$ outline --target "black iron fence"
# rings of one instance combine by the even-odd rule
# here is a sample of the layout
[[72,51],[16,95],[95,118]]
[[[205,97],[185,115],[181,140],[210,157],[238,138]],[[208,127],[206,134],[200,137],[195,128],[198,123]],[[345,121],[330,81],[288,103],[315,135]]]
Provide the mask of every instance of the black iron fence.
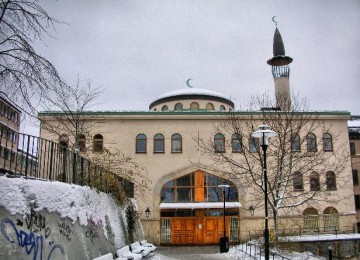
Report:
[[[265,253],[264,250],[257,245],[253,243],[249,242],[245,242],[247,243],[240,244],[240,246],[238,247],[240,251],[244,252],[249,255],[253,257],[255,258],[253,259],[262,259],[262,257],[265,257]],[[290,258],[285,257],[281,255],[270,251],[270,256],[269,258],[273,260],[290,260]]]
[[10,134],[6,131],[0,131],[0,173],[5,173],[16,176],[22,176],[28,178],[35,178],[89,186],[105,192],[112,192],[118,184],[128,197],[134,197],[134,184],[130,181],[117,175],[111,171],[111,166],[107,169],[85,158],[66,146],[61,145],[52,141],[37,137],[25,134],[12,132]]

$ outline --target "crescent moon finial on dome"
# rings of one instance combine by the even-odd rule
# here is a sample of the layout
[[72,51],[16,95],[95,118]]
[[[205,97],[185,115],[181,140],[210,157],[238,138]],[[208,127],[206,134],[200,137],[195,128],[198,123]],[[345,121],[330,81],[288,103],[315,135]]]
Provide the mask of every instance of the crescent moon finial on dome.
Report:
[[275,24],[276,28],[277,26],[277,21],[275,21],[276,16],[274,16],[273,15],[272,20]]
[[186,84],[189,88],[193,88],[193,86],[191,86],[189,82],[191,82],[189,81],[193,79],[189,78],[186,82]]

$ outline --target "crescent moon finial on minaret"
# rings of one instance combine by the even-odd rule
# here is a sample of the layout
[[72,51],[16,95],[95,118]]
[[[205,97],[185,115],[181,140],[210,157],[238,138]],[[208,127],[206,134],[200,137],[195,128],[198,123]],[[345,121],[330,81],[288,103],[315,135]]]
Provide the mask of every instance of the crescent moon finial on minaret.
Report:
[[190,84],[189,82],[191,82],[189,81],[193,79],[189,78],[186,82],[186,84],[189,88],[193,88]]
[[275,24],[276,28],[277,26],[277,22],[275,20],[276,16],[274,16],[273,15],[272,20]]

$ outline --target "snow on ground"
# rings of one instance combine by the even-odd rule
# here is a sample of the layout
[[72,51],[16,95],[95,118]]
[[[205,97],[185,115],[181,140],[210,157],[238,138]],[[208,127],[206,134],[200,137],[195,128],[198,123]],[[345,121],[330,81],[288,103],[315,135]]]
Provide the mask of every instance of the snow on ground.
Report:
[[280,239],[284,241],[292,241],[290,242],[297,241],[297,242],[304,241],[326,241],[339,240],[343,240],[360,239],[360,234],[354,233],[350,233],[352,234],[326,234],[312,235],[292,236],[285,237],[281,238]]
[[[255,258],[249,256],[250,253],[252,256],[256,256],[256,259],[265,259],[264,253],[263,250],[260,257],[260,253],[258,250],[258,246],[257,248],[248,246],[247,249],[245,244],[240,244],[240,245],[232,247],[230,249],[228,253],[224,254],[226,257],[234,259],[253,259]],[[303,253],[295,252],[287,252],[284,251],[280,252],[275,252],[280,256],[276,256],[273,258],[272,256],[269,258],[274,259],[282,259],[282,257],[285,257],[292,260],[306,260],[325,259],[327,259],[323,257],[315,256],[310,252],[301,252]],[[244,251],[248,252],[248,254],[247,255]]]
[[102,225],[104,228],[104,234],[107,235],[105,228],[105,215],[109,216],[109,220],[115,235],[115,244],[121,245],[124,236],[121,227],[118,210],[119,206],[115,200],[107,194],[99,192],[86,186],[72,185],[55,181],[54,182],[37,180],[32,180],[21,178],[9,178],[5,176],[0,176],[0,206],[4,207],[11,215],[19,214],[25,216],[25,214],[30,214],[31,209],[37,212],[45,209],[50,213],[57,213],[62,218],[70,218],[74,223],[78,220],[80,225],[86,226],[89,220],[96,225]]
[[[173,253],[169,253],[166,249],[166,253],[159,248],[154,252],[154,256],[145,258],[151,260],[166,260],[185,259],[208,260],[232,259],[233,260],[252,260],[256,259],[263,260],[265,259],[263,251],[261,256],[256,252],[254,247],[252,248],[250,257],[250,247],[247,248],[249,254],[245,253],[240,249],[246,250],[244,244],[234,246],[230,246],[230,249],[228,253],[208,253],[204,252],[201,254],[192,254],[192,247],[186,247],[186,253],[182,247],[178,247],[177,249],[174,249]],[[281,256],[282,256],[292,260],[324,260],[327,258],[315,256],[310,252],[304,252],[300,253],[296,252],[281,252],[281,255],[273,258],[271,255],[270,259],[281,260]]]

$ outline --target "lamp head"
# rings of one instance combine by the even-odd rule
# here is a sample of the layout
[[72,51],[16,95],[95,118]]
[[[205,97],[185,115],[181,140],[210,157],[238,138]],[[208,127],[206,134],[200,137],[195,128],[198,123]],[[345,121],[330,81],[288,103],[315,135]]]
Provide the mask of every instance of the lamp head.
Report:
[[148,206],[147,209],[146,208],[145,213],[146,219],[149,219],[151,211],[150,210]]
[[257,128],[259,129],[253,133],[252,134],[251,136],[255,138],[259,138],[261,144],[266,145],[268,145],[268,141],[270,137],[274,137],[278,135],[275,131],[271,130],[269,126],[265,125],[261,125]]
[[223,191],[225,191],[227,187],[228,188],[231,186],[229,185],[225,184],[221,184],[217,186],[220,188],[222,188]]
[[251,205],[249,208],[249,209],[251,216],[254,216],[255,207]]

